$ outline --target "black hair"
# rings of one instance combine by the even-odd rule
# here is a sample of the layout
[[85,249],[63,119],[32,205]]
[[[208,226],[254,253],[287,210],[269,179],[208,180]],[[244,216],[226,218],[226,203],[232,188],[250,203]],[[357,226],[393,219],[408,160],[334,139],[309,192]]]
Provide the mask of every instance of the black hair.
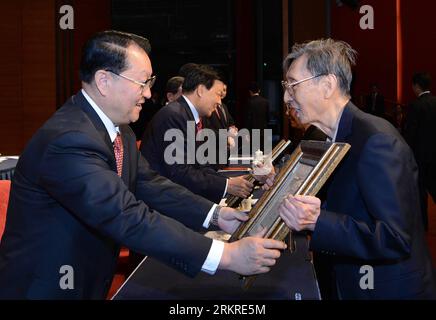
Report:
[[165,92],[165,93],[169,93],[176,94],[183,83],[184,82],[184,78],[179,76],[177,76],[170,78],[167,82]]
[[110,70],[116,73],[120,73],[128,68],[127,61],[126,48],[134,44],[140,47],[149,55],[151,48],[149,41],[145,38],[134,34],[111,30],[97,33],[87,41],[82,50],[82,54],[80,66],[80,79],[86,83],[91,83],[97,70]]
[[413,75],[412,82],[414,85],[418,85],[423,91],[427,91],[430,90],[431,86],[431,77],[428,73],[422,72],[418,72]]
[[182,77],[186,78],[187,74],[194,68],[198,67],[198,64],[194,63],[187,63],[183,65],[182,65],[179,70],[178,75]]
[[194,65],[190,67],[189,71],[186,76],[182,86],[183,92],[193,92],[199,85],[203,85],[209,90],[213,85],[216,80],[222,81],[221,79],[216,71],[212,67],[205,65]]

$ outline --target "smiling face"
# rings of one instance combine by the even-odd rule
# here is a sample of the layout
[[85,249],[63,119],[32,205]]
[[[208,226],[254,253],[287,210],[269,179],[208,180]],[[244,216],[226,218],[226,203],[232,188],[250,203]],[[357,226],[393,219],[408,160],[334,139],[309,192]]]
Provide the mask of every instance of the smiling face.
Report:
[[210,117],[217,107],[219,104],[220,106],[224,87],[224,82],[217,80],[215,80],[212,87],[208,90],[204,85],[201,85],[197,88],[199,96],[199,101],[197,105],[197,110],[200,116]]
[[[285,103],[289,104],[292,109],[295,109],[295,115],[301,124],[307,124],[317,122],[323,112],[323,97],[320,86],[317,79],[313,79],[296,84],[291,90],[285,90],[284,97]],[[286,74],[286,80],[291,83],[313,76],[306,68],[307,59],[304,54],[293,61]]]
[[[110,86],[110,90],[108,90],[107,103],[105,108],[105,112],[115,125],[126,124],[137,121],[145,99],[151,98],[151,92],[149,86],[142,88],[140,84],[134,82],[113,74],[109,73],[108,80]],[[120,73],[123,75],[139,82],[144,82],[152,76],[152,69],[151,62],[145,51],[134,45],[132,45],[126,48],[126,60],[128,68]]]

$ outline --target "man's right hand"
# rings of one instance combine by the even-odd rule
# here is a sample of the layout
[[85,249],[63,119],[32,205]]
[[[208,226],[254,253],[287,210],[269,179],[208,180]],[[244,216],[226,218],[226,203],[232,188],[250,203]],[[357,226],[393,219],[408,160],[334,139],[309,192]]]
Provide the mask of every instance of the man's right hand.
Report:
[[225,243],[224,251],[218,268],[233,271],[241,275],[251,275],[268,272],[272,266],[276,263],[276,259],[280,257],[280,250],[286,249],[286,244],[277,240],[252,237],[247,237],[231,243]]
[[232,177],[228,179],[227,193],[234,195],[239,197],[246,198],[250,195],[252,190],[254,186],[252,183],[245,179],[245,176],[240,176],[238,177]]

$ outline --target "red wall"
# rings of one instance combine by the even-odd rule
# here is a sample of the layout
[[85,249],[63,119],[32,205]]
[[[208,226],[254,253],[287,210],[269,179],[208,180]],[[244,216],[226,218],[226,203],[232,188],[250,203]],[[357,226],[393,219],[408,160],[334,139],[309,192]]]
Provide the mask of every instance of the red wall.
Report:
[[395,0],[385,0],[381,1],[369,0],[364,3],[370,5],[374,8],[374,30],[361,30],[359,23],[360,19],[363,15],[359,13],[359,10],[353,10],[347,6],[337,7],[336,4],[332,4],[332,37],[339,40],[343,40],[349,43],[358,53],[357,65],[355,69],[352,92],[354,103],[361,104],[360,98],[368,93],[370,84],[376,82],[379,86],[381,92],[387,100],[396,100],[396,19]]
[[55,34],[54,27],[55,23],[54,0],[17,0],[15,1],[0,1],[0,68],[1,72],[0,83],[0,141],[0,153],[6,155],[19,154],[28,140],[39,126],[56,110],[55,105],[56,88],[55,79]]
[[[71,91],[75,91],[79,85],[77,73],[81,47],[88,36],[96,31],[108,28],[110,24],[110,0],[17,0],[13,1],[0,1],[0,69],[2,73],[0,79],[0,138],[0,153],[5,155],[20,154],[28,140],[35,132],[56,110],[60,103],[63,103]],[[71,4],[74,9],[74,30],[59,30],[59,7],[63,4]],[[63,47],[64,39],[69,39],[69,46]]]
[[[332,3],[332,37],[349,42],[351,46],[357,50],[359,54],[355,71],[354,87],[353,92],[354,101],[359,104],[359,98],[368,92],[371,81],[379,84],[382,93],[388,101],[397,101],[397,96],[402,97],[400,103],[406,104],[414,98],[411,88],[411,76],[416,71],[426,71],[430,73],[436,83],[436,33],[433,21],[436,10],[436,2],[425,0],[399,0],[401,11],[401,43],[400,52],[402,56],[399,73],[397,73],[397,62],[396,0],[386,0],[380,1],[369,0],[359,3],[371,5],[374,9],[374,30],[362,30],[359,26],[361,15],[358,9],[354,11],[346,6],[338,7]],[[397,74],[401,76],[401,92],[397,92]],[[387,103],[388,109],[392,104]]]
[[234,75],[236,91],[236,111],[234,115],[237,124],[241,126],[244,122],[245,107],[248,100],[248,87],[250,83],[256,80],[255,71],[255,33],[254,8],[252,0],[239,0],[234,2],[235,10],[234,22],[235,30],[235,38],[236,56],[235,71]]
[[433,84],[432,88],[433,94],[436,94],[436,31],[435,22],[436,2],[428,0],[413,0],[415,1],[401,0],[402,16],[403,50],[403,97],[404,102],[409,102],[414,96],[411,87],[411,79],[414,72],[419,71],[426,71],[430,73],[433,79]]

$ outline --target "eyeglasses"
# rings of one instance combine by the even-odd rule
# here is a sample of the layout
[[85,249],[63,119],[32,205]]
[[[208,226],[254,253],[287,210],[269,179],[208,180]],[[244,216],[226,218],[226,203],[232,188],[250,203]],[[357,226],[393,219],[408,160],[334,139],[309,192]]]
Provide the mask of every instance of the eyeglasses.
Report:
[[326,75],[324,74],[317,74],[319,75],[312,76],[290,83],[287,81],[281,81],[281,83],[283,87],[283,89],[288,91],[289,94],[293,94],[294,90],[294,87],[299,84],[306,81],[322,76]]
[[140,85],[142,93],[147,86],[150,90],[152,88],[155,83],[156,79],[156,76],[153,76],[143,82],[138,81],[124,75],[120,74],[117,73],[111,70],[106,70],[118,76],[137,84]]

